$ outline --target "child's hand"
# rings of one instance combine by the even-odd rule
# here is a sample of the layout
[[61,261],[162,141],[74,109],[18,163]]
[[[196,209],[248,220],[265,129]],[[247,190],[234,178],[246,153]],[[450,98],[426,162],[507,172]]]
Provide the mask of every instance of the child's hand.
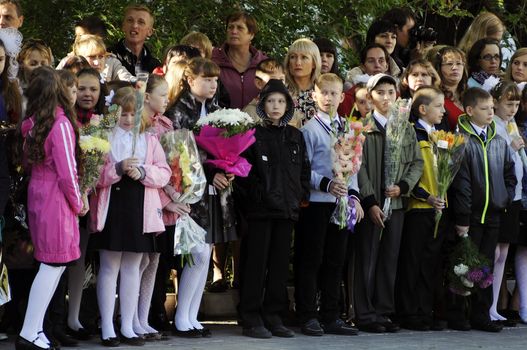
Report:
[[80,216],[82,217],[86,215],[89,210],[89,205],[87,192],[82,195],[83,207],[79,215]]
[[141,172],[138,167],[133,167],[133,168],[127,171],[126,173],[131,179],[135,180],[139,180],[141,177]]
[[356,222],[359,223],[364,217],[364,211],[361,205],[359,200],[355,198],[352,198],[353,202],[354,201],[356,213]]
[[456,225],[455,228],[456,232],[458,235],[459,236],[463,236],[468,233],[469,229],[469,226],[464,226]]
[[172,202],[168,204],[167,204],[164,209],[175,213],[179,215],[183,215],[188,214],[191,212],[191,208],[188,204]]
[[368,212],[368,213],[373,223],[377,226],[384,228],[384,214],[380,208],[379,206],[375,205],[371,207],[370,208]]
[[347,186],[346,186],[342,180],[335,178],[331,181],[331,182],[329,186],[329,193],[336,197],[340,197],[347,196],[348,192]]
[[385,196],[389,198],[395,198],[400,196],[400,187],[397,185],[393,185],[386,188],[385,192]]
[[[221,190],[222,190],[228,187],[230,183],[231,180],[224,174],[222,173],[216,173],[213,179],[213,185],[216,189]],[[232,177],[233,179],[234,177],[234,175],[230,174]]]
[[137,158],[131,157],[123,160],[122,159],[121,166],[122,170],[124,173],[128,173],[128,171],[138,166],[139,166],[139,161]]
[[522,148],[525,147],[525,144],[522,138],[521,137],[517,137],[513,139],[511,143],[511,148],[515,151],[517,151]]
[[445,200],[441,199],[441,198],[430,195],[427,199],[427,203],[437,210],[440,211],[445,208]]
[[169,184],[163,188],[166,194],[170,197],[173,202],[177,202],[181,194],[174,189],[174,187]]

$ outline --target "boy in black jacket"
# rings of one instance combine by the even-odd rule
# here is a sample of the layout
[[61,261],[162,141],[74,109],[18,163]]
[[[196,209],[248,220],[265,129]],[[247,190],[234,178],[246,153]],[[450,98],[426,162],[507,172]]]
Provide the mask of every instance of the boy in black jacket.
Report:
[[243,238],[246,249],[242,275],[239,310],[244,326],[243,335],[256,338],[269,338],[273,335],[280,337],[293,337],[295,332],[283,326],[279,313],[287,309],[288,303],[286,292],[292,231],[299,216],[301,202],[307,202],[309,197],[310,175],[310,166],[306,154],[306,147],[301,131],[287,124],[292,118],[294,110],[293,101],[281,80],[270,79],[260,93],[256,112],[263,121],[263,126],[256,126],[256,142],[243,154],[252,165],[249,177],[236,179],[241,195],[241,206],[245,213],[248,223],[248,234]]
[[[505,140],[496,134],[494,120],[493,99],[489,93],[479,88],[470,88],[464,93],[463,104],[466,114],[461,116],[458,121],[459,130],[465,135],[467,144],[464,157],[460,169],[451,186],[453,197],[452,206],[454,213],[457,235],[462,235],[467,233],[483,255],[492,263],[499,236],[500,214],[511,202],[514,196],[517,181],[511,152]],[[465,330],[472,328],[491,332],[499,332],[503,328],[498,324],[490,321],[489,310],[492,303],[492,288],[485,288],[472,295],[471,301],[470,326],[465,319],[463,307],[464,301],[457,297],[453,297],[454,301],[449,310],[449,326],[454,329]]]

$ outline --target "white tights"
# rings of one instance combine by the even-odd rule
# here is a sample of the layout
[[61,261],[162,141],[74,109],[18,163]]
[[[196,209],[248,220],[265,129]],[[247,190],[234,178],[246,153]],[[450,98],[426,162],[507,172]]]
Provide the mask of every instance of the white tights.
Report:
[[133,325],[133,329],[136,334],[141,334],[158,333],[155,329],[149,325],[148,320],[149,313],[156,275],[160,254],[158,253],[143,253],[143,254],[140,266],[140,289],[138,306],[134,316]]
[[519,313],[521,318],[524,323],[527,323],[527,247],[521,246],[517,246],[515,258],[515,266],[517,287],[519,292],[520,300],[520,304]]
[[107,339],[116,336],[113,324],[113,317],[115,305],[115,297],[118,273],[120,273],[120,285],[119,294],[121,318],[121,334],[127,338],[137,337],[133,330],[133,317],[137,307],[139,294],[139,269],[143,253],[110,251],[106,250],[100,250],[100,268],[97,283],[97,292],[99,308],[101,316],[101,322],[102,338]]
[[55,267],[41,263],[32,285],[29,296],[28,304],[22,329],[20,333],[21,337],[33,343],[37,346],[45,349],[49,348],[49,341],[43,333],[43,322],[45,313],[57,287],[59,281],[62,274],[65,270],[65,267]]
[[192,253],[194,264],[191,266],[187,264],[183,270],[179,286],[178,301],[174,322],[177,329],[181,331],[190,330],[194,328],[203,330],[203,326],[198,322],[197,317],[207,277],[211,252],[211,246],[206,244]]
[[67,323],[68,327],[74,330],[79,330],[83,327],[79,320],[79,316],[84,282],[85,278],[85,260],[88,242],[90,235],[86,229],[80,227],[80,246],[81,256],[75,265],[68,267],[68,312]]
[[509,247],[509,243],[498,243],[495,253],[494,267],[493,272],[493,282],[492,286],[493,290],[493,301],[489,311],[490,319],[493,321],[503,321],[507,319],[499,314],[497,310],[497,305],[499,298],[500,291],[503,278],[505,265],[507,257]]

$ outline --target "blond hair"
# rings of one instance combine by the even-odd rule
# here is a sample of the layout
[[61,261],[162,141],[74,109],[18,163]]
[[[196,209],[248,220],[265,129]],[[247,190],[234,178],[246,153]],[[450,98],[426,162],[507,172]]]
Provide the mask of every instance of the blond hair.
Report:
[[493,13],[484,11],[479,14],[473,21],[465,33],[458,45],[458,47],[466,53],[468,52],[475,42],[483,38],[490,37],[501,31],[503,32],[505,28],[502,21]]
[[[112,99],[112,103],[119,105],[122,109],[122,113],[129,112],[135,112],[136,104],[136,90],[131,87],[123,87],[116,90],[114,95]],[[140,133],[144,132],[147,128],[149,124],[148,116],[146,116],[144,112],[141,118],[139,131]]]
[[305,53],[311,57],[315,66],[311,74],[311,84],[314,85],[315,81],[319,76],[321,71],[321,59],[320,52],[317,45],[309,39],[305,38],[300,38],[295,41],[288,49],[288,51],[284,63],[286,82],[288,88],[292,95],[298,95],[300,90],[291,73],[289,68],[290,58],[291,54],[296,53]]
[[151,27],[153,27],[154,23],[154,17],[152,11],[146,6],[138,4],[130,4],[132,5],[128,5],[124,10],[124,16],[125,18],[122,20],[126,20],[126,16],[130,11],[141,11],[146,12],[148,13],[151,20]]
[[406,94],[406,93],[410,94],[410,89],[408,83],[408,76],[412,73],[414,68],[418,66],[424,68],[431,77],[432,86],[436,88],[440,88],[441,80],[439,75],[436,70],[431,63],[427,60],[421,58],[411,61],[401,77],[400,90],[402,96]]
[[79,52],[86,50],[90,52],[101,52],[106,55],[106,47],[103,40],[100,36],[91,34],[85,34],[80,36],[75,41],[73,45],[73,50],[74,55],[79,56],[85,56]]
[[174,64],[173,69],[169,70],[165,76],[165,80],[167,81],[168,85],[168,97],[169,105],[171,105],[175,102],[176,98],[180,93],[183,88],[182,81],[184,76],[184,72],[188,63],[185,59]]
[[213,48],[212,43],[208,37],[204,34],[200,32],[193,31],[184,36],[180,41],[180,45],[185,45],[197,48],[200,52],[204,53],[205,58],[211,59],[212,55],[212,50]]
[[504,79],[512,81],[514,81],[514,80],[512,76],[512,66],[514,62],[514,60],[520,57],[527,55],[527,48],[519,48],[512,56],[505,72]]
[[319,88],[322,88],[324,85],[329,84],[338,84],[342,89],[343,87],[343,80],[337,75],[333,73],[324,73],[319,76],[315,81],[314,85]]

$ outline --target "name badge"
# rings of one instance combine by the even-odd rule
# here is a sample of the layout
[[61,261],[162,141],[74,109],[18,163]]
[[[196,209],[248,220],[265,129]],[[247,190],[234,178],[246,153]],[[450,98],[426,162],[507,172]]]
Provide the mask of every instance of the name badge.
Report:
[[264,161],[268,161],[268,159],[266,155],[262,155],[262,160]]

